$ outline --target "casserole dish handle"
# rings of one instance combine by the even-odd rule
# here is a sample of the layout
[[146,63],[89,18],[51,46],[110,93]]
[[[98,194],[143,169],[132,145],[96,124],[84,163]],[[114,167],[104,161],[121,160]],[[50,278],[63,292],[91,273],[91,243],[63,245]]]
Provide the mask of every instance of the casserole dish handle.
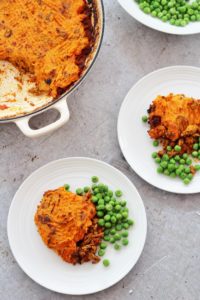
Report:
[[53,123],[50,124],[44,127],[37,129],[32,129],[29,125],[29,123],[30,119],[34,116],[21,117],[23,118],[14,121],[19,128],[22,132],[25,135],[32,138],[41,136],[47,133],[49,133],[59,128],[68,122],[70,115],[68,107],[66,100],[66,98],[64,98],[50,107],[46,111],[50,109],[55,109],[59,111],[60,115],[59,119]]

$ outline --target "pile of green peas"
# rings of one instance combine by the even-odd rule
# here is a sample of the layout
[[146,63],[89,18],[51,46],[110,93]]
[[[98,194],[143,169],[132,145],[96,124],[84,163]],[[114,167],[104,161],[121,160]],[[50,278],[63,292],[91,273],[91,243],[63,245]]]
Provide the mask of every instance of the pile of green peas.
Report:
[[[76,188],[76,195],[82,195],[88,192],[92,192],[92,201],[96,207],[96,212],[98,219],[98,225],[103,228],[104,232],[104,237],[102,241],[99,246],[98,255],[101,257],[105,255],[108,243],[113,244],[115,250],[120,250],[122,246],[126,246],[129,244],[128,237],[129,234],[128,231],[129,228],[134,225],[134,221],[129,218],[129,212],[126,201],[121,199],[122,195],[122,191],[116,190],[115,192],[108,188],[108,186],[99,182],[99,179],[96,175],[91,178],[92,183],[91,187],[87,186],[83,188]],[[110,265],[109,259],[104,259],[102,264],[106,267]],[[69,190],[70,186],[66,184],[64,189]]]
[[[93,184],[92,187],[92,202],[95,204],[98,218],[99,218],[98,223],[99,226],[103,227],[104,231],[104,241],[100,243],[100,248],[98,252],[98,256],[104,256],[107,247],[109,243],[113,244],[115,250],[120,250],[122,246],[127,246],[129,242],[128,239],[128,229],[134,225],[134,221],[129,218],[129,212],[126,206],[126,201],[121,199],[122,195],[123,195],[122,191],[118,190],[114,192],[108,188],[108,186],[98,182],[99,180],[97,176],[93,176],[92,179]],[[105,265],[104,260],[103,263],[105,267]]]
[[[186,153],[185,153],[181,155],[177,154],[172,157],[170,155],[171,150],[175,153],[181,152],[181,145],[176,145],[173,149],[171,146],[167,146],[167,153],[166,153],[161,156],[156,152],[152,152],[152,157],[157,164],[159,165],[157,169],[157,172],[171,177],[174,178],[179,177],[186,185],[190,183],[193,178],[195,173],[200,170],[200,164],[197,164],[193,165],[193,159],[198,160],[200,160],[200,139],[199,137],[199,141],[193,145],[193,151],[190,155]],[[155,140],[153,143],[154,146],[158,146],[159,142],[155,143],[154,144]]]
[[144,13],[149,14],[154,17],[158,18],[164,22],[168,22],[172,25],[179,26],[185,26],[189,23],[191,22],[200,21],[200,0],[196,0],[191,3],[190,4],[188,0],[136,0],[140,8]]

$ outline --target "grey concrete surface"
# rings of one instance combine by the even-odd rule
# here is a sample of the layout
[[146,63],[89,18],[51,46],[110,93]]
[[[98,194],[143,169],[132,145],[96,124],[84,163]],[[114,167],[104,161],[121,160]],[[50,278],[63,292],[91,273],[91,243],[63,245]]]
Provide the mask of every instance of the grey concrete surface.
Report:
[[[10,299],[21,300],[29,299],[36,300],[88,299],[127,300],[131,299],[138,300],[200,300],[200,214],[200,195],[183,196],[164,192],[153,187],[146,183],[131,170],[121,154],[117,139],[116,129],[118,112],[125,95],[133,84],[144,75],[158,68],[178,64],[200,66],[199,50],[200,46],[200,35],[184,37],[171,36],[151,30],[135,21],[120,8],[116,1],[105,0],[106,24],[105,36],[100,54],[96,63],[86,80],[68,99],[71,116],[70,122],[62,128],[52,134],[33,140],[26,138],[14,124],[5,124],[0,126],[0,193],[1,197],[0,220],[0,300],[6,300]],[[115,166],[125,173],[135,185],[143,198],[147,213],[148,221],[148,235],[145,247],[140,260],[131,272],[120,282],[111,288],[94,295],[79,297],[60,295],[39,286],[24,274],[15,261],[10,250],[7,238],[6,224],[9,207],[15,192],[26,177],[39,167],[53,160],[70,156],[88,156],[103,160]],[[33,120],[32,124],[36,127],[57,117],[56,113],[51,113]]]

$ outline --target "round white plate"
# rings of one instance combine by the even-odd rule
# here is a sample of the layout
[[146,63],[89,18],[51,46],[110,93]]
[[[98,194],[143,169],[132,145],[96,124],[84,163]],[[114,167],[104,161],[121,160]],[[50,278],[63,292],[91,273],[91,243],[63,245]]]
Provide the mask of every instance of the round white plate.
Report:
[[[146,236],[147,224],[144,206],[141,198],[133,184],[119,171],[113,167],[103,162],[97,160],[86,158],[67,158],[52,162],[37,170],[25,180],[15,195],[10,208],[8,218],[8,236],[11,249],[16,260],[25,273],[38,283],[43,286],[54,291],[66,294],[80,295],[94,293],[107,288],[113,285],[123,278],[132,268],[136,263],[140,256],[144,246]],[[101,181],[107,184],[114,189],[120,188],[124,193],[124,197],[127,201],[127,205],[130,211],[130,215],[135,221],[135,226],[130,230],[129,237],[129,245],[120,251],[115,251],[110,244],[104,257],[110,259],[111,264],[106,269],[101,262],[95,265],[88,263],[74,266],[65,262],[56,254],[51,250],[46,247],[38,233],[34,221],[34,214],[44,192],[50,189],[54,189],[69,182],[72,191],[79,187],[91,184],[90,177],[97,174]]]
[[143,115],[147,115],[147,110],[154,99],[159,95],[167,96],[170,92],[175,94],[179,93],[199,99],[200,97],[200,69],[198,68],[187,66],[175,66],[161,69],[149,74],[143,78],[131,88],[124,101],[121,107],[118,119],[118,138],[121,149],[127,161],[136,173],[149,183],[159,188],[170,192],[187,194],[200,192],[200,175],[198,172],[197,174],[189,185],[184,185],[181,180],[168,177],[161,174],[157,174],[156,169],[156,165],[151,156],[152,152],[157,151],[157,148],[153,147],[152,142],[147,132],[149,128],[148,124],[142,122],[141,118]]
[[159,31],[169,33],[169,34],[184,35],[195,34],[200,33],[200,22],[192,22],[187,25],[188,26],[182,27],[174,26],[170,24],[167,22],[163,22],[160,20],[151,16],[152,15],[145,14],[139,7],[135,0],[118,0],[119,4],[133,17],[141,23],[149,27]]

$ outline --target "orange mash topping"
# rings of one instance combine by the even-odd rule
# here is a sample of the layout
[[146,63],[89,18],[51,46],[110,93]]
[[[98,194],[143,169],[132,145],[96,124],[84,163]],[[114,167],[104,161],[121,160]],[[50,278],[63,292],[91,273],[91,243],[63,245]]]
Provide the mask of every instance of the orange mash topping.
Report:
[[32,92],[37,94],[46,93],[54,98],[58,97],[61,93],[79,79],[85,63],[86,55],[91,51],[91,38],[89,28],[91,31],[90,12],[88,6],[84,0],[0,0],[0,60],[6,60],[10,62],[21,71],[32,74],[32,79],[36,84],[36,89]]

